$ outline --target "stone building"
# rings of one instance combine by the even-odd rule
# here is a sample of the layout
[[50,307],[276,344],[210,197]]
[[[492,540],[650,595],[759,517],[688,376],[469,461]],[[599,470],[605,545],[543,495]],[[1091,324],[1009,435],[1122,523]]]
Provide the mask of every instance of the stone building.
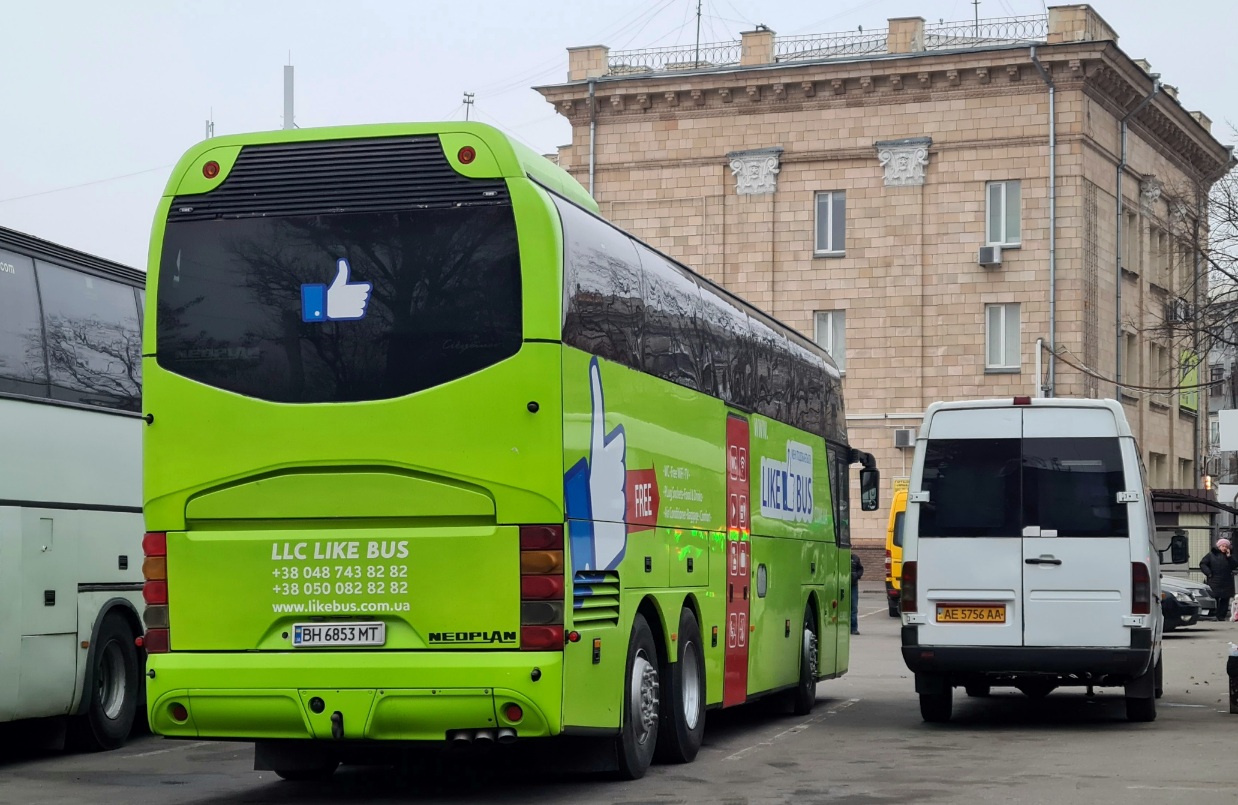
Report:
[[[568,81],[537,88],[572,125],[572,140],[557,157],[594,195],[607,218],[823,344],[844,370],[850,440],[878,457],[886,490],[911,468],[905,430],[919,428],[923,410],[934,400],[1038,394],[1120,398],[1139,438],[1153,487],[1197,488],[1205,420],[1198,394],[1178,390],[1191,358],[1165,321],[1188,316],[1200,292],[1194,255],[1175,234],[1194,224],[1191,204],[1231,163],[1231,153],[1210,133],[1210,119],[1179,104],[1175,89],[1117,46],[1118,35],[1087,5],[1052,7],[1046,16],[930,25],[920,18],[890,19],[885,30],[784,38],[765,28],[743,33],[741,42],[616,53],[603,46],[570,48]],[[889,510],[863,516],[854,506],[855,541],[862,547],[880,547]]]

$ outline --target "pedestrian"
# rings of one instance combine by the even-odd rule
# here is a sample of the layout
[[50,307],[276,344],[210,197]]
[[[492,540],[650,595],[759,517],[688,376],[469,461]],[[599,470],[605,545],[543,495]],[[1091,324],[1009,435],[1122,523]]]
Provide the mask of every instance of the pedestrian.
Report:
[[1234,572],[1238,569],[1238,559],[1231,555],[1231,541],[1222,537],[1201,561],[1199,567],[1217,603],[1216,620],[1227,621],[1230,615],[1230,604],[1235,592]]
[[850,614],[851,626],[850,633],[853,635],[859,635],[858,624],[858,599],[859,589],[858,584],[863,575],[864,569],[860,560],[854,551],[851,553],[851,601]]

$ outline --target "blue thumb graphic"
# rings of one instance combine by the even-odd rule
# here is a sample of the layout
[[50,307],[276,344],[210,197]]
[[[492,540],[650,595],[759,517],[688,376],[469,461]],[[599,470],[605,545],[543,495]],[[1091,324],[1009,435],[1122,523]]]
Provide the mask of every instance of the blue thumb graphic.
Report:
[[327,286],[323,284],[306,284],[301,286],[302,320],[306,322],[320,322],[326,320],[326,298]]

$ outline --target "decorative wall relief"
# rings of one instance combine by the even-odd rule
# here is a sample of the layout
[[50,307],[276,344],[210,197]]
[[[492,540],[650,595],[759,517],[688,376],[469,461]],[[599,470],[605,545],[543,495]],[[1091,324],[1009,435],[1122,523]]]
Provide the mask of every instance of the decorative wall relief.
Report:
[[929,149],[932,138],[921,137],[889,141],[875,142],[878,158],[885,171],[884,180],[885,186],[914,186],[923,185],[925,181],[925,173],[924,169],[928,162]]
[[783,151],[782,147],[775,147],[733,152],[727,155],[732,173],[736,178],[736,192],[740,195],[772,194],[776,191],[777,177],[780,170],[780,158]]

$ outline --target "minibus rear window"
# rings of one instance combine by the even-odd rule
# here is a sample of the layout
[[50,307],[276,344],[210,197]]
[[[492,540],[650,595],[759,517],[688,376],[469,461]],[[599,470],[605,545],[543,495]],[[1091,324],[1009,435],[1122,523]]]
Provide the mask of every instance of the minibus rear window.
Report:
[[923,471],[923,490],[929,492],[929,501],[920,505],[919,535],[923,537],[1020,537],[1020,439],[938,439],[927,442]]
[[929,500],[920,506],[919,535],[923,537],[1019,537],[1031,526],[1039,533],[1061,537],[1124,537],[1128,535],[1127,504],[1117,502],[1117,494],[1126,488],[1119,441],[1113,437],[1096,438],[1060,438],[930,440],[926,446],[922,488],[929,493]]
[[1042,531],[1056,531],[1059,537],[1124,537],[1128,535],[1127,504],[1117,502],[1117,494],[1126,489],[1119,441],[1115,438],[1076,438],[1029,438],[1023,441],[1023,522],[1025,526],[1039,526]]

